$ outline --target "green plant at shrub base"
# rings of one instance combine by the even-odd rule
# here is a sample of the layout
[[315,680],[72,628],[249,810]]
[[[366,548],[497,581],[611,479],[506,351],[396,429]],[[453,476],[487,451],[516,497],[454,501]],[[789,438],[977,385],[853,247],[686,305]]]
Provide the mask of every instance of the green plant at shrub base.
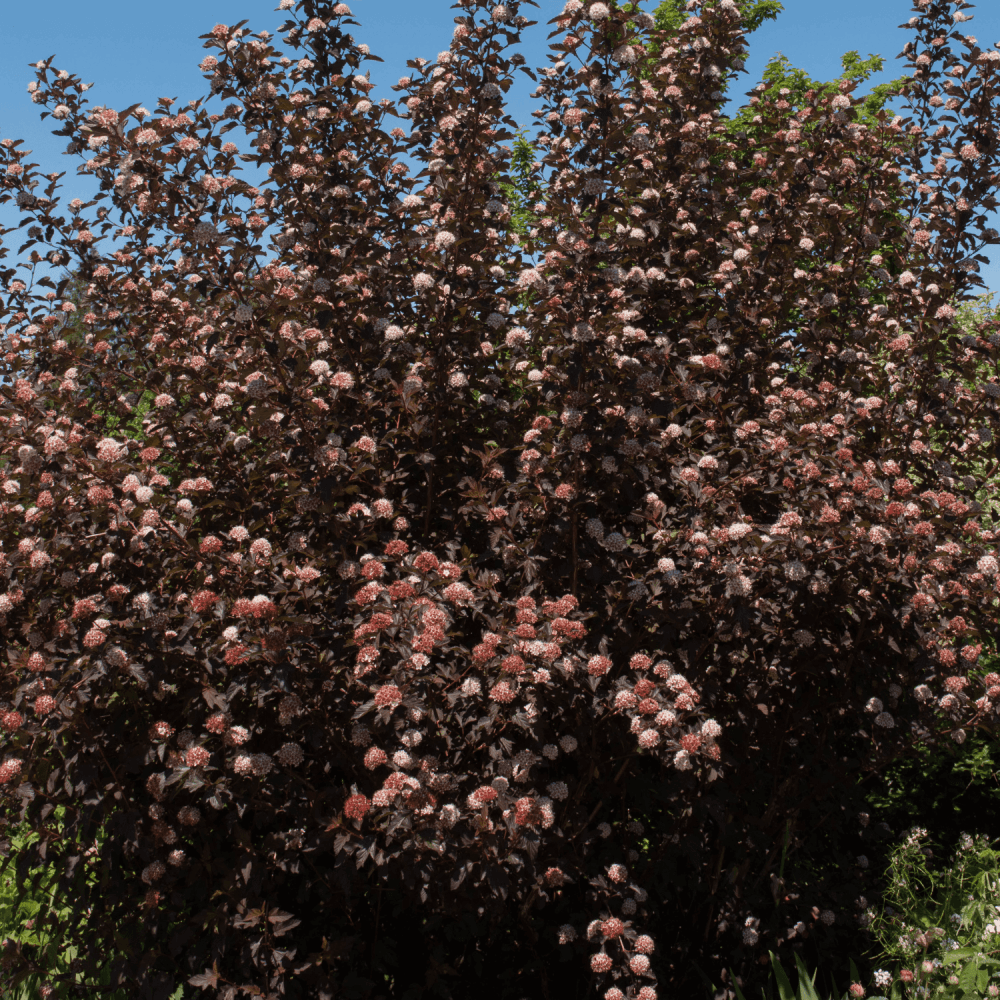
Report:
[[[1000,923],[1000,913],[992,904],[1000,901],[1000,853],[988,845],[1000,836],[1000,742],[986,732],[972,731],[962,746],[949,741],[919,746],[915,754],[893,764],[884,775],[861,785],[870,816],[865,845],[874,873],[870,895],[875,901],[881,884],[885,892],[881,917],[870,908],[874,945],[868,931],[860,930],[853,937],[859,964],[870,971],[881,966],[891,975],[890,985],[865,991],[868,1000],[877,1000],[881,991],[895,1000],[905,997],[990,997],[989,985],[997,976],[1000,939],[990,948],[983,949],[974,929]],[[844,956],[843,963],[820,944],[819,951],[796,940],[779,956],[772,954],[771,978],[763,992],[764,1000],[831,1000],[849,996],[847,983],[866,984],[869,978]],[[923,972],[922,947],[912,953],[899,949],[899,925],[908,925],[920,933],[940,926],[944,934],[927,948],[933,971]],[[915,849],[912,832],[886,851],[867,839],[880,828],[885,838],[916,823],[920,835]],[[795,883],[819,889],[825,875],[822,863],[805,872],[800,863]],[[742,997],[744,992],[732,976],[729,984],[717,985],[704,976],[708,995]],[[948,865],[939,846],[962,843],[972,846],[959,850],[956,860]],[[950,920],[951,913],[963,914],[961,933],[955,933]],[[984,658],[983,671],[997,668],[994,658]],[[978,830],[979,838],[961,834],[966,829]],[[913,977],[908,985],[899,976],[903,970]],[[950,939],[961,947],[944,947]],[[745,1000],[755,1000],[755,990]]]
[[[819,969],[810,973],[800,955],[794,953],[795,972],[798,978],[794,986],[791,978],[779,959],[773,952],[769,952],[772,976],[766,987],[762,991],[762,1000],[850,1000],[850,991],[838,991],[836,984],[831,981],[831,990],[824,991],[822,984],[817,984]],[[737,1000],[749,1000],[731,973],[732,991]],[[858,982],[860,978],[854,962],[850,961],[849,966],[852,983]],[[886,998],[871,997],[871,1000],[886,1000]]]
[[873,920],[872,929],[884,960],[908,971],[916,995],[963,998],[997,995],[1000,987],[989,982],[1000,975],[1000,907],[996,906],[1000,889],[1000,853],[988,837],[962,835],[950,863],[935,866],[926,829],[915,828],[891,854],[883,910]]
[[[32,1000],[45,995],[55,998],[70,994],[75,979],[74,961],[79,953],[76,947],[61,947],[59,937],[48,928],[48,917],[60,922],[73,919],[73,906],[52,905],[60,880],[57,862],[52,862],[21,873],[16,871],[18,855],[41,838],[24,825],[10,837],[9,853],[0,865],[0,943],[17,942],[34,960],[48,969],[48,975],[34,974],[6,979],[0,971],[0,995],[7,1000]],[[100,880],[100,850],[108,835],[103,831],[97,838],[77,878],[86,879],[88,885],[93,886]],[[117,991],[106,995],[109,1000],[129,1000],[127,991]],[[54,825],[61,828],[65,809],[57,809],[53,815]],[[18,891],[18,882],[22,879],[31,883],[31,891],[24,895]],[[184,1000],[184,986],[178,986],[169,1000]],[[106,973],[98,985],[109,986],[110,976]],[[48,994],[40,992],[47,986],[53,991]]]

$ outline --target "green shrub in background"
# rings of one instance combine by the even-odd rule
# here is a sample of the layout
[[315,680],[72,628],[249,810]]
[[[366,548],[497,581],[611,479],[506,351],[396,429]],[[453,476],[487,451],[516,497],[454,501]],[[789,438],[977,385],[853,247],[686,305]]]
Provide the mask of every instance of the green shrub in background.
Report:
[[927,829],[938,843],[955,844],[961,833],[969,830],[994,838],[1000,838],[1000,742],[983,731],[972,730],[962,746],[947,741],[935,746],[920,745],[914,754],[898,761],[884,775],[865,783],[870,790],[866,796],[872,820],[886,823],[893,832],[901,832],[915,826]]

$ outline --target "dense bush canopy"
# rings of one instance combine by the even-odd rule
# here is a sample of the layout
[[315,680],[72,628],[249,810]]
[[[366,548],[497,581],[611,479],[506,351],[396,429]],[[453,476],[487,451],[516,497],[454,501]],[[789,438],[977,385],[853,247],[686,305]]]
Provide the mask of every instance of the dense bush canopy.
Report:
[[[552,22],[552,65],[541,71],[535,227],[521,239],[504,197],[516,124],[503,111],[529,4],[462,2],[451,46],[399,83],[400,101],[373,101],[347,5],[286,0],[285,58],[267,33],[219,25],[206,38],[205,76],[226,107],[90,108],[78,78],[41,61],[33,93],[101,186],[95,201],[58,206],[58,174],[42,174],[14,141],[0,142],[0,200],[19,207],[29,238],[1,274],[6,332],[0,412],[3,672],[3,820],[41,835],[16,857],[21,879],[43,857],[58,864],[63,902],[38,920],[79,955],[71,971],[48,977],[57,994],[107,981],[134,996],[165,997],[184,982],[224,996],[458,996],[486,980],[503,996],[640,998],[691,987],[695,969],[752,971],[778,943],[850,932],[865,872],[853,857],[822,858],[830,874],[798,892],[791,871],[817,867],[835,829],[860,837],[849,788],[920,740],[955,739],[992,720],[1000,679],[976,666],[996,641],[997,545],[982,507],[996,421],[998,338],[962,335],[954,306],[974,293],[996,177],[997,55],[961,33],[964,3],[919,0],[909,27],[910,117],[858,120],[852,80],[794,105],[765,84],[752,95],[754,134],[742,140],[718,121],[724,86],[744,65],[744,29],[734,0],[694,5],[678,31],[603,3],[571,0]],[[42,262],[75,266],[86,285],[82,339],[68,336],[69,286],[34,276]],[[239,179],[238,125],[249,133],[269,181],[258,189]],[[12,944],[5,961],[15,977],[49,972],[25,944]],[[100,835],[99,861],[88,868],[82,851]],[[259,235],[276,227],[269,261]]]

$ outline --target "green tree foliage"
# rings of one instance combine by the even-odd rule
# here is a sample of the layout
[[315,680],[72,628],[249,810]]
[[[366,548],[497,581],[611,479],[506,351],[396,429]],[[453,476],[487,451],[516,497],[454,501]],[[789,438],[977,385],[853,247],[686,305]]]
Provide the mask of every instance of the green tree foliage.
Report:
[[884,776],[869,781],[868,801],[872,814],[898,832],[914,825],[934,831],[935,838],[947,843],[954,843],[963,831],[970,829],[994,837],[1000,836],[1000,780],[997,773],[1000,762],[1000,746],[996,739],[984,733],[971,732],[964,744],[919,745],[912,753],[889,768]]
[[[653,25],[646,47],[649,56],[644,67],[640,69],[639,76],[648,79],[653,76],[657,63],[667,43],[654,40],[662,30],[676,34],[690,14],[688,5],[682,0],[663,0],[652,13]],[[780,0],[738,0],[737,6],[741,9],[742,23],[750,34],[755,31],[767,20],[775,20],[784,7]],[[634,2],[621,5],[613,2],[608,6],[633,14],[641,10],[638,3]]]
[[66,313],[66,320],[62,332],[63,339],[72,346],[83,343],[87,332],[83,319],[87,306],[86,289],[87,283],[82,277],[78,269],[74,269],[66,274],[63,279],[66,283],[64,298],[75,307],[75,311]]
[[533,166],[538,152],[522,130],[518,134],[513,147],[509,170],[509,181],[500,182],[499,186],[509,206],[510,217],[509,228],[522,239],[527,238],[531,229],[537,224],[537,216],[532,207],[539,194],[536,171]]
[[[882,56],[871,54],[863,59],[855,49],[841,56],[842,73],[835,79],[825,82],[813,79],[807,71],[793,66],[787,56],[779,53],[767,63],[761,81],[768,89],[774,89],[794,108],[798,108],[815,96],[821,98],[831,97],[839,93],[853,90],[870,79],[874,74],[883,72],[885,62]],[[857,123],[872,125],[886,105],[906,84],[908,77],[902,76],[892,81],[875,85],[857,107]],[[761,132],[761,124],[753,120],[758,113],[754,105],[744,105],[730,119],[732,131],[754,136]],[[807,124],[802,130],[808,134],[815,126]]]
[[[784,7],[780,0],[739,0],[737,5],[740,9],[744,26],[748,32],[755,32],[766,20],[775,20]],[[678,30],[688,16],[687,7],[683,0],[663,0],[652,13],[657,30]]]
[[[778,53],[767,64],[760,80],[769,88],[786,91],[785,98],[796,109],[809,99],[806,94],[828,97],[865,83],[875,74],[883,72],[885,61],[882,56],[871,54],[863,59],[856,49],[844,54],[841,59],[842,73],[831,81],[816,80],[805,70],[793,66],[787,56]],[[897,96],[910,77],[902,76],[894,80],[873,86],[857,110],[859,123],[871,124],[892,98]],[[775,21],[784,8],[780,0],[739,0],[743,26],[747,33],[753,33],[767,21]],[[677,31],[690,15],[685,0],[663,0],[652,13],[656,31]],[[744,105],[728,119],[733,132],[753,135],[761,129],[753,120],[756,112],[751,105]],[[651,42],[646,46],[653,57],[658,58],[663,47]],[[722,91],[726,92],[734,77],[723,82]],[[625,9],[638,9],[637,4]]]

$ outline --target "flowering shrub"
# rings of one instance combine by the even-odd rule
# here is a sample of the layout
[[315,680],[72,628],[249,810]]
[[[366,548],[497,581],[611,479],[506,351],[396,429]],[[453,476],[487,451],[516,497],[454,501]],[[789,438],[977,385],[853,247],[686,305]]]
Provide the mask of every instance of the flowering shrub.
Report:
[[[519,237],[504,200],[513,138],[502,100],[524,58],[509,51],[529,23],[515,4],[464,3],[450,47],[399,82],[400,102],[374,101],[346,4],[284,0],[286,57],[267,34],[218,24],[206,38],[205,76],[224,107],[88,108],[80,79],[43,60],[30,89],[101,186],[94,202],[58,209],[56,174],[42,175],[13,140],[0,141],[0,199],[23,212],[28,237],[16,266],[3,268],[2,494],[3,822],[25,821],[37,833],[22,863],[53,862],[68,873],[58,886],[88,923],[46,913],[45,933],[80,950],[73,968],[51,974],[54,991],[105,983],[156,998],[184,983],[219,992],[318,997],[390,987],[454,994],[489,980],[503,993],[656,999],[658,976],[680,990],[698,954],[710,968],[756,968],[767,947],[843,927],[851,902],[843,881],[795,891],[783,868],[841,820],[843,790],[920,739],[961,739],[994,719],[1000,677],[976,666],[996,636],[997,555],[976,498],[996,421],[997,338],[961,338],[953,305],[972,295],[997,163],[991,128],[995,58],[952,28],[965,4],[919,0],[909,48],[913,117],[858,125],[850,87],[793,105],[765,86],[751,98],[761,136],[740,144],[716,120],[723,90],[746,56],[739,9],[732,0],[695,5],[677,35],[642,14],[571,0],[554,20],[553,65],[542,71],[536,225]],[[40,261],[75,265],[86,284],[82,339],[62,335],[74,307],[65,282],[29,278]],[[78,845],[109,829],[97,885],[73,885]],[[15,978],[39,969],[21,941],[5,958]],[[238,178],[238,157],[268,167],[260,189]],[[651,77],[638,48],[652,41],[660,55]],[[237,126],[252,134],[252,154],[227,137]]]

